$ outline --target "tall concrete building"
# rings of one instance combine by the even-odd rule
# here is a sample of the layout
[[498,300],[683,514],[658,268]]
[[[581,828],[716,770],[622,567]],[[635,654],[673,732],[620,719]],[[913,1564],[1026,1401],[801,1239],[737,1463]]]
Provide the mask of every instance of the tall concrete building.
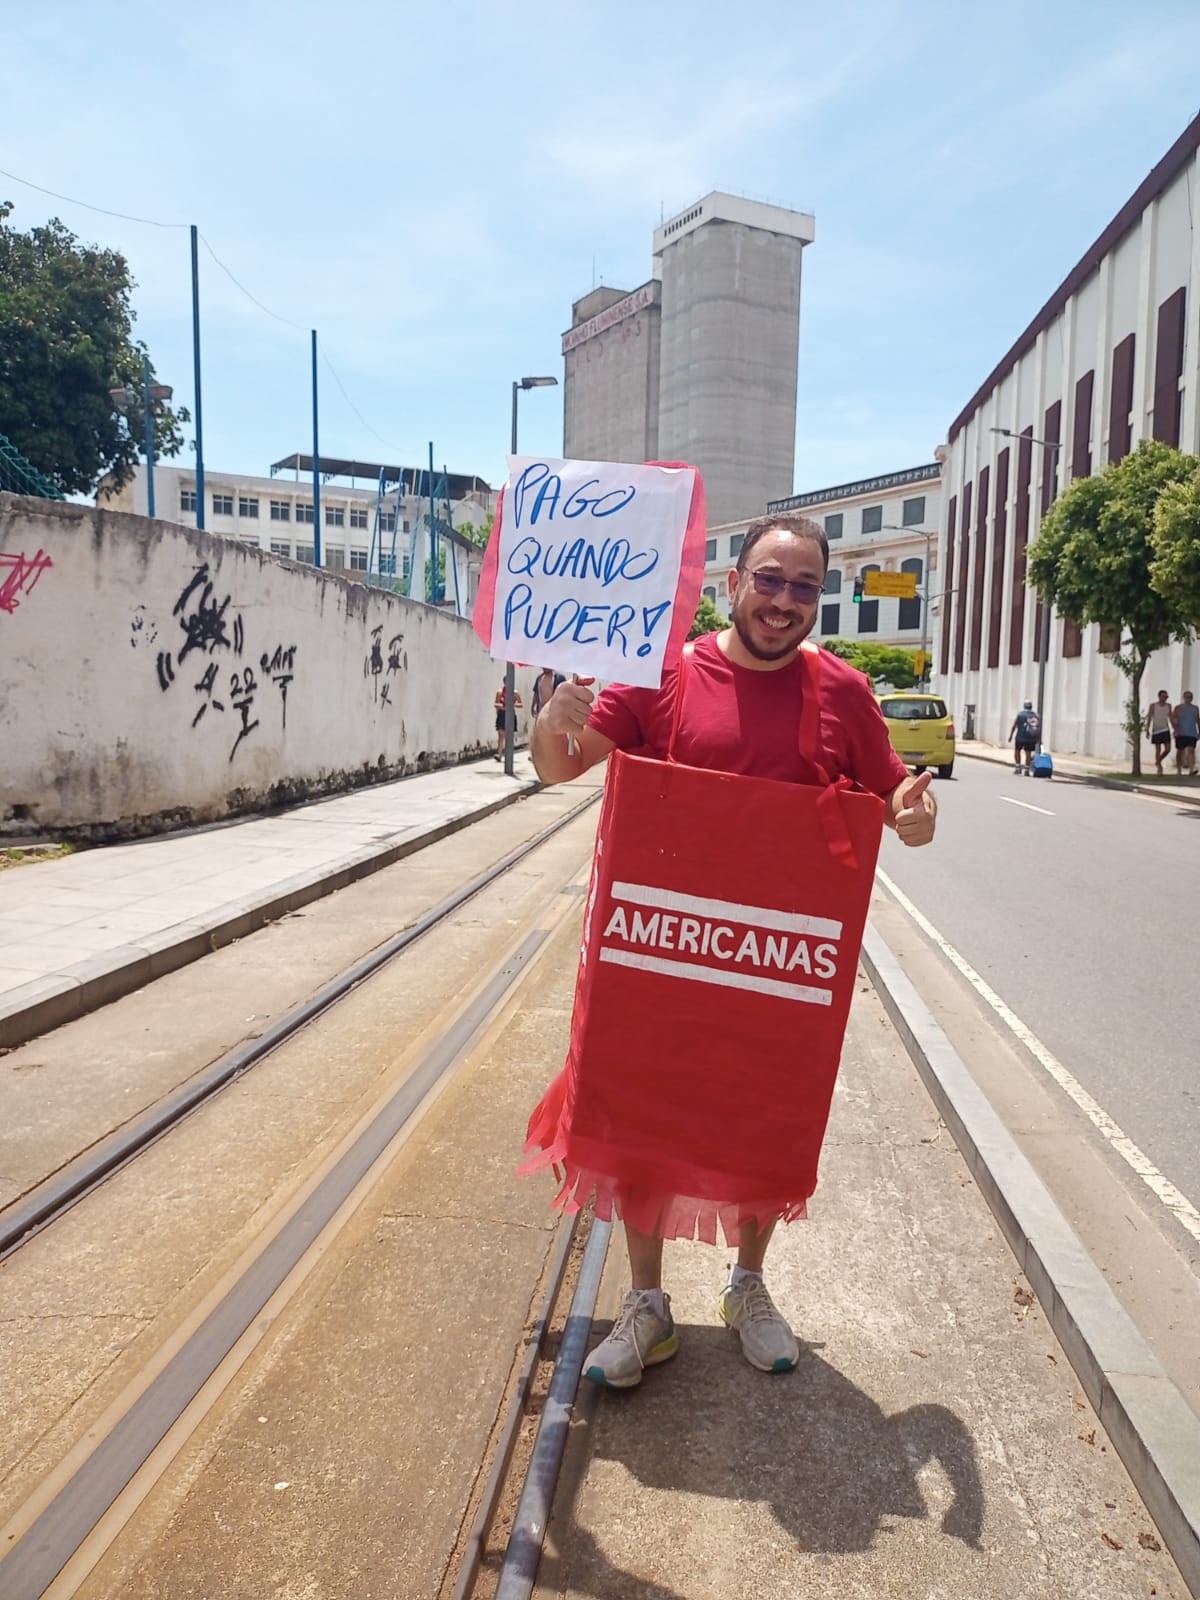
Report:
[[791,493],[794,462],[801,253],[815,235],[812,216],[714,191],[662,225],[653,234],[653,278],[631,293],[603,286],[574,304],[571,329],[562,337],[565,363],[564,454],[572,458],[623,460],[690,460],[705,477],[710,524],[731,522]]

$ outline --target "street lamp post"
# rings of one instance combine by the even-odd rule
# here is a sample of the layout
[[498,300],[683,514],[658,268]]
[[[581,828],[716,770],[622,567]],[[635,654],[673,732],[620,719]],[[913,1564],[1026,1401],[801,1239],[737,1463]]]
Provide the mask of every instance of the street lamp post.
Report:
[[149,357],[143,351],[142,362],[142,386],[140,392],[128,386],[110,389],[110,396],[116,409],[130,419],[140,401],[143,412],[143,440],[147,471],[147,504],[149,517],[154,518],[156,514],[154,480],[154,404],[171,400],[174,391],[171,386],[151,384]]
[[[515,665],[508,661],[505,668],[505,719],[504,772],[510,776],[514,774],[515,710]],[[526,377],[512,382],[511,445],[511,454],[516,456],[518,448],[518,391],[541,387],[557,386],[558,379],[554,376],[533,377]]]
[[[1050,647],[1050,618],[1051,606],[1048,598],[1039,592],[1038,596],[1042,609],[1042,622],[1040,635],[1036,708],[1038,720],[1038,735],[1037,750],[1041,752],[1045,725],[1044,709],[1046,666]],[[1058,459],[1062,444],[1058,441],[1045,440],[1017,433],[1007,428],[993,427],[988,431],[1019,441],[1024,438],[1050,452],[1053,457],[1054,488],[1057,492]]]

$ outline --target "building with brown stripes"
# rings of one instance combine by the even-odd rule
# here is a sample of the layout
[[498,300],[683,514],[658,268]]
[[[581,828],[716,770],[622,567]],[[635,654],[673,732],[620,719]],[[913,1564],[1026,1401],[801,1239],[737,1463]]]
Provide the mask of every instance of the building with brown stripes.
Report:
[[[1198,115],[1057,289],[951,424],[946,451],[938,568],[948,579],[935,655],[936,682],[958,718],[973,704],[977,736],[1002,745],[1016,707],[1037,696],[1039,669],[1045,639],[1044,740],[1051,751],[1121,757],[1127,749],[1122,726],[1128,684],[1108,653],[1117,645],[1113,631],[1043,614],[1035,591],[1026,584],[1026,546],[1035,539],[1041,517],[1065,485],[1120,459],[1146,437],[1200,454],[1200,228],[1193,228],[1192,211],[1200,200],[1200,120]],[[1152,657],[1143,682],[1150,695],[1165,687],[1175,703],[1184,687],[1200,691],[1200,647],[1176,644]]]

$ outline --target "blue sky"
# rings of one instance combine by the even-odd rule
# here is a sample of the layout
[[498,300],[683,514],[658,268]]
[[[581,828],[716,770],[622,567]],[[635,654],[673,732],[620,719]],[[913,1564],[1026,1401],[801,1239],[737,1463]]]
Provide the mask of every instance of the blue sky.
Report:
[[[804,253],[796,482],[798,491],[927,461],[958,410],[1068,270],[1196,113],[1200,96],[1200,7],[1191,0],[1064,0],[982,7],[936,0],[765,3],[563,3],[216,0],[185,6],[160,0],[47,0],[5,9],[0,168],[93,205],[171,223],[196,223],[226,267],[283,322],[262,313],[202,251],[205,459],[210,468],[263,473],[272,460],[310,445],[309,328],[314,326],[361,420],[322,366],[322,453],[419,463],[433,439],[437,463],[500,481],[508,442],[511,379],[529,372],[562,374],[560,341],[573,301],[598,279],[630,289],[648,277],[653,226],[714,187],[813,211],[817,241]],[[18,227],[58,214],[82,238],[122,249],[137,280],[138,330],[183,404],[192,396],[188,233],[94,214],[0,177]],[[522,397],[522,448],[561,451],[561,388]]]

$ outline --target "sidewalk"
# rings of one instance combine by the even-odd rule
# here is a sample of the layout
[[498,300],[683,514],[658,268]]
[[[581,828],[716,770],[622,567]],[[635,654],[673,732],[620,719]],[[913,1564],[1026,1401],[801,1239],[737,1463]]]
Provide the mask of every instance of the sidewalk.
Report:
[[527,754],[519,751],[512,779],[492,759],[444,769],[305,804],[283,812],[81,853],[0,871],[0,1046],[11,1046],[82,1015],[299,907],[350,883],[520,798],[538,786]]
[[[535,1591],[539,1600],[727,1600],[733,1596],[943,1600],[1187,1598],[1187,1589],[1087,1396],[1121,1429],[1112,1393],[1141,1382],[1144,1406],[1123,1446],[1150,1500],[1164,1477],[1183,1489],[1184,1511],[1155,1507],[1196,1576],[1199,1420],[1165,1378],[1151,1378],[1134,1329],[1119,1351],[1132,1364],[1110,1373],[1123,1315],[1087,1257],[1068,1268],[1050,1241],[1057,1228],[1074,1238],[1005,1135],[979,1138],[965,1161],[907,1056],[875,990],[859,982],[811,1221],[779,1230],[768,1259],[768,1283],[801,1339],[801,1365],[790,1375],[766,1376],[751,1369],[716,1313],[716,1297],[732,1253],[679,1242],[666,1246],[665,1279],[682,1341],[678,1357],[647,1372],[639,1388],[614,1392],[583,1383]],[[1021,1251],[1031,1277],[1025,1279],[985,1199],[991,1183],[1034,1236]],[[629,1277],[617,1228],[597,1315],[612,1316]],[[876,946],[875,982],[894,997],[903,990]],[[963,1081],[955,1091],[968,1121],[983,1126]],[[1035,1282],[1064,1340],[1060,1345],[1029,1285]]]
[[[1121,774],[1128,774],[1128,762],[1101,757],[1060,756],[1052,751],[1055,778],[1064,778],[1098,787],[1200,805],[1200,778],[1177,777],[1170,766],[1167,773],[1177,781],[1142,783]],[[1010,768],[1014,765],[1011,747],[997,747],[982,741],[958,739],[956,746],[956,755],[985,760]],[[1154,762],[1146,759],[1143,764],[1150,767],[1150,776],[1154,777]]]

